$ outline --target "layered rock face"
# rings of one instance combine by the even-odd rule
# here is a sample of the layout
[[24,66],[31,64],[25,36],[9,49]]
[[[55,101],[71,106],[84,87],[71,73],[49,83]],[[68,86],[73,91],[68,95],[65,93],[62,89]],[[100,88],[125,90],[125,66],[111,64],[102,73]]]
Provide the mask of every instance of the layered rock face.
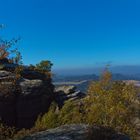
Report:
[[51,82],[51,79],[46,77],[47,76],[43,74],[38,72],[32,71],[27,69],[23,70],[22,77],[16,82],[16,86],[13,82],[16,76],[12,71],[11,73],[11,69],[9,71],[9,66],[13,70],[16,65],[8,65],[3,64],[4,66],[0,72],[0,115],[1,121],[5,123],[10,126],[15,126],[18,128],[31,128],[33,125],[39,114],[42,114],[47,112],[49,107],[51,103],[54,99],[54,95],[53,90],[54,88]]
[[116,132],[107,128],[103,128],[95,126],[91,128],[90,126],[82,124],[79,124],[75,125],[69,125],[61,126],[57,128],[48,130],[47,131],[39,132],[35,134],[27,136],[20,140],[131,140],[127,136]]
[[82,91],[78,90],[77,89],[75,86],[71,85],[62,85],[64,86],[59,86],[55,87],[55,91],[56,95],[55,94],[55,99],[57,103],[60,108],[64,105],[65,101],[70,100],[77,100],[78,98],[78,100],[86,96],[86,94],[81,92]]

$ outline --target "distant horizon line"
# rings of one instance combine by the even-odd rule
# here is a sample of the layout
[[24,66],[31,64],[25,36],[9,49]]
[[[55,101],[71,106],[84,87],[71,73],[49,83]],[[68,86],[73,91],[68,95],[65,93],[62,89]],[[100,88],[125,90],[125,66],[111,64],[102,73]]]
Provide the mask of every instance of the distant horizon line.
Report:
[[[71,68],[53,68],[52,71],[53,73],[61,75],[81,75],[86,74],[84,75],[89,74],[95,74],[99,75],[106,67],[107,66],[98,66],[96,67],[87,67]],[[111,72],[116,73],[128,75],[129,74],[139,74],[140,72],[140,64],[138,65],[134,64],[136,65],[118,65],[110,66],[108,67]]]

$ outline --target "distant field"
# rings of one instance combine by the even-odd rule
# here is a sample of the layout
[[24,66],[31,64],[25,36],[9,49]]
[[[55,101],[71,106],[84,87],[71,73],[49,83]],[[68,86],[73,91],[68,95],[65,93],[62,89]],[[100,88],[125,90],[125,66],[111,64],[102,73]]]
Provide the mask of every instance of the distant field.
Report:
[[140,81],[134,80],[124,80],[125,83],[129,84],[133,84],[138,87],[140,87]]
[[54,82],[54,85],[77,85],[82,84],[88,82],[88,80],[84,80],[82,81],[76,81],[78,82],[74,81],[62,82]]

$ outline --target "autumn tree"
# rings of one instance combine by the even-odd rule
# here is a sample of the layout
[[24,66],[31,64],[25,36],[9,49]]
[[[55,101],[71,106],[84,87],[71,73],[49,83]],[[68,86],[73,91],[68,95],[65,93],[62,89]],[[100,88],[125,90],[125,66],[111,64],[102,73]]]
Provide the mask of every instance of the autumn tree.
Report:
[[[21,54],[18,50],[18,48],[16,46],[17,42],[21,39],[19,38],[16,39],[14,38],[10,40],[3,39],[0,35],[0,60],[8,58],[7,59],[10,61],[8,62],[12,62],[17,64],[21,63],[20,64],[22,63],[21,58],[22,60]],[[2,27],[4,26],[0,25],[0,29],[4,28]]]
[[102,75],[100,80],[96,82],[92,82],[89,87],[88,91],[88,95],[86,99],[85,100],[85,109],[86,113],[87,123],[92,124],[96,124],[100,125],[114,128],[114,129],[131,135],[133,137],[136,133],[136,128],[133,122],[133,119],[137,116],[136,111],[133,105],[134,105],[136,100],[137,100],[137,91],[134,85],[130,84],[130,85],[125,84],[124,82],[118,81],[112,81],[111,74],[109,71],[105,71]]
[[13,138],[16,132],[15,128],[13,127],[9,127],[5,125],[3,125],[0,121],[0,140],[9,140]]

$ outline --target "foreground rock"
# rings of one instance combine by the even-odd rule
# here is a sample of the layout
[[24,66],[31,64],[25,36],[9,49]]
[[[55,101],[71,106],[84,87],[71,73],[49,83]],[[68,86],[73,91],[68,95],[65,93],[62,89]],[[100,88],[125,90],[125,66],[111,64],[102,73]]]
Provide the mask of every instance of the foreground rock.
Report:
[[5,62],[7,63],[2,65],[3,66],[0,71],[0,117],[1,121],[9,126],[14,126],[18,128],[31,128],[33,125],[39,114],[42,114],[47,112],[49,108],[51,103],[54,99],[54,94],[53,92],[54,88],[51,82],[51,79],[45,75],[41,73],[30,70],[27,69],[23,70],[22,76],[15,84],[14,81],[16,78],[14,71],[17,65],[7,64],[9,62]]
[[118,133],[109,129],[105,128],[97,127],[96,126],[91,128],[87,125],[81,124],[77,125],[68,125],[62,126],[54,129],[46,130],[48,131],[39,132],[35,134],[30,135],[23,138],[20,140],[130,140],[129,137],[126,136]]

